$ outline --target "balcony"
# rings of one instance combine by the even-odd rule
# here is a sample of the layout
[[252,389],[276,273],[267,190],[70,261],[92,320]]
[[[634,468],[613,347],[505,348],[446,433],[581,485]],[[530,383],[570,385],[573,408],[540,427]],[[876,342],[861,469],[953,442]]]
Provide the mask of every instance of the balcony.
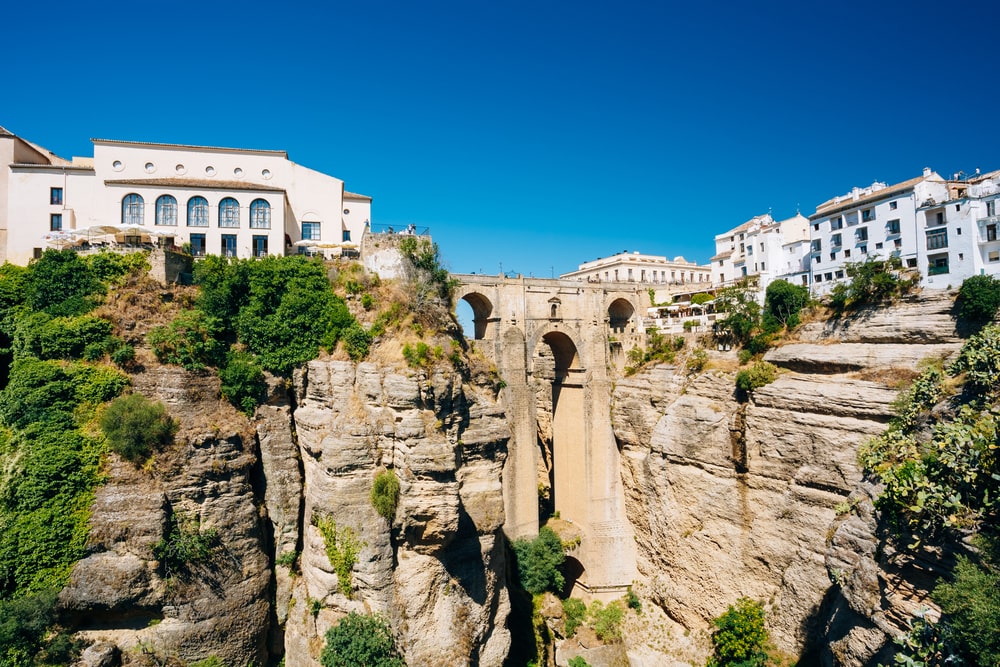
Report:
[[940,275],[949,273],[949,266],[946,264],[942,265],[933,265],[928,267],[928,276]]

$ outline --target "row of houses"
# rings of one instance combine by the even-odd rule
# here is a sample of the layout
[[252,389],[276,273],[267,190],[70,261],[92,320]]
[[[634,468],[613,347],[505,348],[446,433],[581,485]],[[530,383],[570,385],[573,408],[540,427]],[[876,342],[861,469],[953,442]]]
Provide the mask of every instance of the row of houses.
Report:
[[[715,237],[715,253],[707,265],[627,252],[579,265],[579,270],[560,277],[592,280],[616,280],[642,283],[657,289],[657,301],[666,295],[677,297],[696,288],[713,289],[750,279],[758,285],[761,296],[772,280],[781,279],[809,287],[816,296],[828,293],[834,285],[847,279],[845,265],[877,258],[898,257],[903,267],[919,272],[923,288],[944,288],[958,285],[967,277],[980,274],[1000,275],[1000,249],[998,205],[1000,198],[1000,171],[966,176],[958,173],[948,180],[926,167],[921,175],[894,185],[876,182],[821,203],[810,217],[799,214],[784,220],[774,220],[770,214],[759,215]],[[680,280],[663,281],[668,265],[671,276],[680,275]]]
[[229,148],[93,139],[93,156],[65,159],[0,127],[0,260],[24,265],[47,247],[64,246],[79,248],[141,244],[185,247],[194,255],[215,254],[242,257],[290,254],[300,252],[340,253],[345,248],[355,249],[370,224],[372,198],[346,191],[343,181],[292,162],[285,151]]

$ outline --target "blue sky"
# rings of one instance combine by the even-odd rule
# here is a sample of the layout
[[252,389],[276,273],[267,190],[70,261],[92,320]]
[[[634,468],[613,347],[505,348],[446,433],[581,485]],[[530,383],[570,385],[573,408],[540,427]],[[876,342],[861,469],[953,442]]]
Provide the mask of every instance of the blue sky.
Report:
[[943,175],[1000,168],[996,33],[1000,24],[1000,3],[980,0],[951,4],[936,2],[593,2],[381,1],[345,3],[137,3],[14,3],[4,11],[5,49],[10,59],[0,97],[0,125],[65,156],[92,154],[91,137],[288,150],[291,160],[344,179],[348,190],[373,196],[373,223],[428,226],[453,272],[515,271],[545,277],[574,269],[579,263],[627,249],[704,261],[714,253],[713,236],[769,209],[777,218],[813,212],[819,202],[876,180],[898,183],[930,166]]

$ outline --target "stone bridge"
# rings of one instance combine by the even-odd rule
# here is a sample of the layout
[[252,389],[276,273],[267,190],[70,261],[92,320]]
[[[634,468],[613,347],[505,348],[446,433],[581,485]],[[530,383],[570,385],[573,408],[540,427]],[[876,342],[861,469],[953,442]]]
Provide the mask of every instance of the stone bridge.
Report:
[[473,346],[494,362],[506,384],[503,397],[513,433],[502,481],[506,516],[505,530],[510,538],[536,535],[540,519],[555,515],[574,526],[581,538],[579,547],[569,553],[569,581],[589,595],[605,599],[619,597],[635,578],[635,548],[633,532],[626,515],[617,444],[612,430],[610,410],[613,373],[624,365],[625,355],[634,345],[644,345],[645,336],[640,317],[650,303],[646,290],[633,284],[609,283],[461,274],[451,275],[460,282],[455,296],[471,305],[474,318]]

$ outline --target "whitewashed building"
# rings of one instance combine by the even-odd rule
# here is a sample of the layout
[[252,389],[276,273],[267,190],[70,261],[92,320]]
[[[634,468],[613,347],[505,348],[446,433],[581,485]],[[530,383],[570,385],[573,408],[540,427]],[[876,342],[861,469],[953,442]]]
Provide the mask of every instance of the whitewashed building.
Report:
[[[905,268],[919,269],[927,280],[927,271],[922,258],[926,256],[925,227],[921,222],[927,215],[917,213],[918,208],[948,200],[948,188],[943,178],[926,167],[921,176],[894,185],[878,182],[864,188],[855,188],[850,192],[822,203],[810,218],[810,264],[812,289],[815,294],[827,294],[836,283],[846,280],[845,264],[865,261],[873,257],[885,259],[892,255],[899,257]],[[931,239],[931,250],[937,241]]]
[[804,285],[808,284],[810,235],[808,219],[798,213],[793,217],[780,221],[775,221],[770,214],[757,215],[741,225],[715,237],[716,254],[711,258],[713,281],[717,286],[729,285],[747,278],[755,279],[762,294],[773,280],[780,279]]
[[648,255],[635,252],[624,251],[609,257],[601,258],[580,264],[578,270],[560,275],[560,279],[572,279],[590,282],[623,282],[638,283],[650,286],[688,286],[701,284],[707,287],[711,281],[710,266],[688,261],[679,256],[671,260],[663,256]]
[[94,156],[66,160],[0,127],[0,260],[24,265],[46,247],[46,235],[61,231],[78,243],[119,243],[123,234],[168,245],[189,245],[193,255],[215,254],[242,257],[290,254],[311,248],[330,248],[360,242],[371,217],[371,198],[344,191],[344,181],[289,161],[285,151],[212,147],[94,139]]

